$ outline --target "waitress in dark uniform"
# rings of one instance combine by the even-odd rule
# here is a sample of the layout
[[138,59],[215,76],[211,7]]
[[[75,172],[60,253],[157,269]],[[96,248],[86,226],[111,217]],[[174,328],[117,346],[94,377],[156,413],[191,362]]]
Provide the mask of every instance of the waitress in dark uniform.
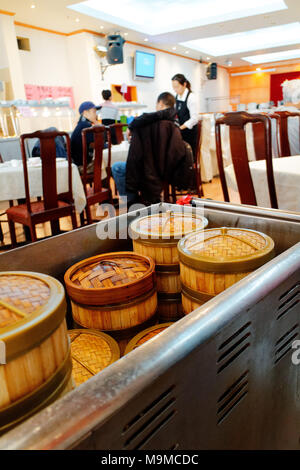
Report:
[[172,85],[176,95],[176,109],[183,140],[191,145],[195,160],[196,156],[197,135],[198,129],[198,116],[196,98],[194,94],[191,90],[191,85],[190,83],[183,74],[177,74],[172,77]]

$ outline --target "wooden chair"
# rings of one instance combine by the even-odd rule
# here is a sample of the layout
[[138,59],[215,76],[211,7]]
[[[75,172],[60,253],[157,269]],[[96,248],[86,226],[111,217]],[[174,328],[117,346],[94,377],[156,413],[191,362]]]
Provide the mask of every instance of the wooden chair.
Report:
[[[115,145],[120,145],[124,140],[123,129],[124,127],[128,127],[128,124],[124,123],[116,123],[108,126],[106,126],[107,133],[108,149],[108,165],[109,169],[111,168],[112,152],[112,146]],[[109,180],[108,184],[110,184],[111,172],[110,173]],[[114,189],[115,194],[117,193],[116,184],[115,187],[115,191]]]
[[[194,163],[195,178],[196,184],[196,188],[188,193],[190,194],[197,195],[199,198],[204,196],[201,178],[201,144],[202,140],[201,136],[202,126],[202,122],[200,119],[197,126],[197,152],[195,156]],[[165,202],[171,202],[176,204],[177,196],[181,196],[186,194],[186,192],[177,192],[175,187],[166,183],[164,183],[163,193]]]
[[[265,159],[265,130],[263,122],[257,122],[252,124],[253,134],[253,138],[255,154],[257,160]],[[277,149],[278,157],[282,156],[281,151],[280,139],[279,135],[280,129],[280,116],[275,113],[265,113],[263,112],[258,114],[260,114],[276,120],[276,128],[275,133],[276,131],[275,140]],[[272,126],[271,127],[271,134],[272,156],[274,159],[275,149],[273,145]]]
[[222,188],[225,202],[229,202],[229,197],[223,162],[220,126],[225,125],[229,126],[231,155],[239,193],[242,204],[257,205],[257,202],[252,179],[249,165],[246,142],[245,124],[250,123],[254,124],[261,123],[264,127],[264,138],[256,142],[255,149],[259,150],[257,158],[266,160],[268,186],[271,204],[271,208],[278,208],[274,179],[272,160],[271,139],[271,122],[268,116],[260,114],[251,114],[244,112],[235,112],[225,114],[224,116],[216,120],[215,126],[217,158]]
[[[83,174],[81,176],[87,201],[85,210],[86,212],[87,223],[90,224],[93,222],[91,215],[90,206],[91,206],[97,203],[101,203],[105,201],[112,203],[112,199],[111,190],[109,185],[111,174],[110,160],[106,167],[106,187],[103,187],[104,181],[102,173],[103,150],[106,126],[98,125],[92,127],[83,129],[82,132],[83,154]],[[92,175],[87,175],[87,166],[88,164],[87,159],[88,155],[87,138],[87,134],[93,134],[94,140],[94,170]],[[81,223],[84,224],[84,220],[81,216]],[[92,185],[90,185],[91,181],[92,176]]]
[[293,117],[298,117],[299,119],[299,133],[300,131],[300,113],[298,112],[280,111],[276,111],[276,116],[277,114],[280,118],[280,136],[281,156],[283,157],[287,156],[291,156],[291,152],[288,131],[288,118]]
[[[16,246],[15,222],[29,227],[32,242],[37,241],[35,225],[50,221],[53,235],[59,233],[59,219],[67,216],[71,217],[73,229],[77,228],[75,209],[72,192],[72,163],[70,149],[70,138],[68,134],[64,132],[51,132],[39,131],[29,134],[24,134],[20,136],[20,141],[23,165],[26,203],[11,207],[6,212],[8,219],[11,238],[12,246]],[[27,163],[25,147],[25,139],[36,138],[40,140],[41,153],[43,197],[42,201],[31,202],[29,184]],[[68,168],[68,189],[65,193],[57,194],[56,167],[56,154],[55,137],[60,135],[65,137],[67,142]]]

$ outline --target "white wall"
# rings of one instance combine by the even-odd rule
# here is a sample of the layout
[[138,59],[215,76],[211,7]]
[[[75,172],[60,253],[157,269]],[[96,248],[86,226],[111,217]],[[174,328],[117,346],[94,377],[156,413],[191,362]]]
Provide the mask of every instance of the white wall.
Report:
[[70,70],[67,46],[67,38],[59,35],[31,29],[23,27],[15,26],[16,34],[19,37],[29,38],[31,51],[27,51],[19,50],[25,84],[29,84],[45,86],[72,86],[72,79]]
[[[229,96],[229,75],[225,69],[218,68],[218,79],[209,81],[205,77],[206,66],[197,62],[140,46],[124,43],[124,64],[111,66],[107,70],[102,81],[100,69],[100,60],[93,48],[97,44],[105,42],[103,38],[86,33],[66,37],[22,27],[16,26],[16,35],[30,39],[31,51],[19,51],[25,84],[57,86],[73,86],[74,90],[76,109],[83,100],[91,100],[97,103],[102,102],[101,91],[105,88],[110,88],[111,84],[124,84],[137,86],[138,101],[148,106],[147,111],[154,111],[157,95],[164,91],[172,92],[171,79],[174,74],[183,73],[191,82],[192,88],[198,99],[199,107],[199,112],[208,112],[206,97]],[[136,49],[156,53],[156,78],[151,81],[133,80],[133,56]],[[224,100],[211,103],[209,111],[215,111],[224,110]]]

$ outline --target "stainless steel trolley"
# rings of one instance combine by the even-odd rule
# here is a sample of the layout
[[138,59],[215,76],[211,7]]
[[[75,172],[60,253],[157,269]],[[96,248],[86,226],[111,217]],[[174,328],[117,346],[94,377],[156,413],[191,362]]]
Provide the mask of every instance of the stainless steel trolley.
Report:
[[[293,345],[299,338],[300,308],[300,214],[195,199],[195,206],[203,208],[211,226],[227,226],[251,228],[268,234],[275,240],[277,257],[173,325],[151,341],[136,349],[66,396],[0,438],[1,449],[215,449],[300,449],[300,366],[292,363]],[[76,261],[103,251],[130,249],[130,239],[99,240],[96,235],[97,225],[92,225],[0,255],[0,270],[26,270],[47,273],[61,280],[66,269]],[[126,227],[138,214],[145,215],[149,212],[149,208],[115,218],[116,223]],[[152,211],[181,210],[178,206],[160,204],[151,207]]]

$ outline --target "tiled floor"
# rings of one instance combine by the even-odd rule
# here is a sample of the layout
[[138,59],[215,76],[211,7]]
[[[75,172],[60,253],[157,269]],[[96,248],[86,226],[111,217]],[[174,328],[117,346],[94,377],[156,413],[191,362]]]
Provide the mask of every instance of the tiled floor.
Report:
[[[205,183],[203,186],[204,193],[204,197],[219,201],[224,201],[223,196],[219,178],[214,178],[211,183]],[[51,235],[50,225],[51,224],[47,223],[36,225],[38,239]],[[7,223],[2,222],[1,226],[4,234],[4,244],[10,244],[10,237]],[[72,228],[71,221],[69,217],[67,218],[61,219],[60,224],[61,230],[71,230]],[[25,240],[24,236],[23,227],[17,223],[16,226],[17,241],[21,242]],[[92,209],[92,215],[93,219],[101,220],[101,217],[96,215],[96,211],[97,207],[95,205]],[[5,212],[5,205],[1,204],[0,213]],[[6,219],[5,215],[0,215],[0,221]],[[77,216],[78,228],[80,225],[79,215]],[[1,244],[0,246],[0,252],[1,250]]]

